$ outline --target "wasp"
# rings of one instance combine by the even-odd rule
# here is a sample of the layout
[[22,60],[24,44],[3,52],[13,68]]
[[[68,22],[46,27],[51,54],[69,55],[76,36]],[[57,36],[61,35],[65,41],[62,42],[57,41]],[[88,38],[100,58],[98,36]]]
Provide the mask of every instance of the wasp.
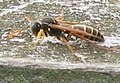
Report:
[[[96,42],[103,42],[105,41],[104,37],[100,32],[100,31],[90,26],[85,25],[81,24],[79,24],[76,22],[71,22],[63,21],[62,18],[64,17],[58,17],[54,19],[49,17],[45,18],[44,18],[40,21],[42,22],[36,22],[32,25],[30,25],[30,27],[32,31],[32,32],[36,38],[36,42],[35,40],[34,45],[38,45],[36,44],[40,41],[39,40],[41,37],[54,36],[59,40],[65,43],[65,44],[69,49],[74,56],[77,57],[75,54],[75,51],[71,45],[70,46],[68,42],[72,39],[72,36],[76,37],[76,39],[81,39],[100,48],[107,50],[111,50],[112,49],[108,49],[103,47],[96,44]],[[32,22],[31,21],[29,17],[25,17],[25,18],[28,22]],[[10,34],[10,38],[11,36],[13,34]]]
[[50,18],[45,18],[40,21],[42,22],[35,22],[33,26],[31,26],[32,31],[36,38],[35,46],[38,42],[40,37],[49,36],[54,36],[59,40],[65,43],[67,46],[71,51],[73,55],[75,55],[75,51],[73,49],[67,42],[72,39],[72,36],[75,36],[77,40],[78,38],[79,40],[79,38],[88,42],[93,43],[94,41],[97,42],[104,42],[104,38],[102,34],[96,29],[92,28],[94,27],[84,25],[78,24],[71,22],[65,22],[61,24],[60,22],[61,21],[56,19]]

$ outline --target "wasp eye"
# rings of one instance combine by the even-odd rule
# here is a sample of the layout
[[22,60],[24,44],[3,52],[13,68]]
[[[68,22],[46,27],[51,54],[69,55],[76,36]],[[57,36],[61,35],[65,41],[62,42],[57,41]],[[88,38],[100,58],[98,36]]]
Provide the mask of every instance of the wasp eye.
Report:
[[39,27],[41,27],[40,23],[35,24]]
[[40,30],[42,28],[40,23],[37,22],[36,21],[32,27],[32,29],[36,30]]

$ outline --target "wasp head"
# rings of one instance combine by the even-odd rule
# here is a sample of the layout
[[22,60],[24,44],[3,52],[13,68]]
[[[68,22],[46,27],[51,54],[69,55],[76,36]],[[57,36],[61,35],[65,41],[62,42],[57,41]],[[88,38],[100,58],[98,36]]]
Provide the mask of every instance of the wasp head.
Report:
[[36,21],[32,27],[32,31],[35,36],[37,36],[37,35],[40,30],[41,28],[42,30],[42,25],[39,23],[37,22]]

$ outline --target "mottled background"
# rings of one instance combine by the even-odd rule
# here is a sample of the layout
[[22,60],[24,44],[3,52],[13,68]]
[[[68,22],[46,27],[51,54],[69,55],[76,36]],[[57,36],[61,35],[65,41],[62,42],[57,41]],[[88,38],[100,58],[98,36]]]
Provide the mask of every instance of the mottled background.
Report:
[[[120,5],[120,0],[0,0],[0,56],[0,79],[2,83],[115,83],[119,83],[120,61],[120,54],[119,50],[120,46],[120,40],[119,36],[120,32]],[[67,21],[76,21],[82,24],[89,25],[95,27],[99,26],[99,30],[104,36],[106,40],[103,44],[99,44],[108,47],[114,47],[116,51],[110,52],[97,48],[93,45],[88,44],[82,41],[78,44],[73,44],[79,56],[83,58],[85,57],[86,64],[82,62],[81,58],[77,60],[75,60],[66,46],[60,42],[50,37],[45,39],[44,43],[33,48],[32,43],[34,38],[30,29],[26,29],[22,32],[9,41],[6,40],[8,33],[18,29],[24,28],[28,27],[28,23],[24,20],[24,16],[29,16],[32,20],[33,23],[39,21],[45,17],[51,17],[55,18],[55,17],[59,16],[61,9],[64,10],[64,19]]]

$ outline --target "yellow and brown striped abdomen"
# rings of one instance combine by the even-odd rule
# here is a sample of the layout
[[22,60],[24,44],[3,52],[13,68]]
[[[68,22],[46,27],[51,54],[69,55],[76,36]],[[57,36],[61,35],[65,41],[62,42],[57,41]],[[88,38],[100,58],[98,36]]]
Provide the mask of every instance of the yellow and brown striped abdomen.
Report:
[[83,25],[72,25],[72,29],[73,28],[80,30],[84,32],[84,34],[79,34],[82,35],[84,37],[89,39],[93,41],[103,42],[104,40],[103,34],[102,36],[101,34],[98,30],[93,28],[94,27]]

